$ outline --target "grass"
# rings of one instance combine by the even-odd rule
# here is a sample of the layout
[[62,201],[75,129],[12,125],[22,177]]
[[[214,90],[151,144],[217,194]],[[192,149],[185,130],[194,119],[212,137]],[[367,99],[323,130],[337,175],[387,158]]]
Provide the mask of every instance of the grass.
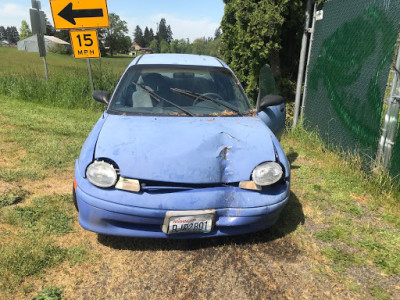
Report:
[[[392,184],[381,185],[381,176],[363,173],[361,162],[357,158],[332,151],[326,148],[317,136],[302,129],[297,129],[289,134],[289,139],[296,144],[300,170],[292,182],[294,187],[307,195],[307,201],[313,205],[312,213],[319,216],[318,222],[324,229],[315,231],[313,235],[325,245],[321,253],[336,266],[338,270],[343,270],[355,264],[368,265],[368,261],[380,269],[388,275],[400,274],[400,238],[399,234],[400,204],[399,193]],[[381,219],[383,215],[391,215],[394,222],[389,226]],[[305,157],[312,157],[316,163],[306,166],[301,163]],[[345,249],[349,249],[358,254],[355,256],[336,246],[340,245]]]
[[58,300],[62,299],[62,294],[63,292],[61,288],[55,287],[49,287],[51,288],[46,288],[40,291],[38,295],[31,300]]
[[[61,55],[49,53],[47,57],[49,72],[49,83],[45,82],[43,60],[35,53],[20,51],[14,48],[0,47],[0,57],[2,57],[2,67],[0,70],[0,95],[6,95],[15,98],[37,103],[42,103],[48,106],[72,108],[89,108],[98,110],[102,108],[101,104],[97,103],[92,100],[89,79],[86,62],[85,60],[76,60],[70,56]],[[120,77],[125,69],[133,58],[127,58],[113,59],[103,58],[101,59],[92,60],[92,66],[95,90],[105,90],[112,92]]]
[[83,262],[88,259],[86,250],[78,246],[64,247],[58,246],[55,240],[58,236],[73,232],[72,223],[74,210],[72,202],[71,195],[56,195],[50,196],[34,198],[31,205],[18,206],[3,208],[0,215],[0,225],[8,224],[17,230],[15,238],[9,243],[0,242],[0,272],[6,276],[0,276],[0,289],[12,291],[19,286],[24,279],[30,276],[40,274],[47,269],[60,264],[65,261],[69,261],[70,265],[75,265]]
[[[19,225],[23,227],[29,228],[33,231],[39,230],[44,232],[62,234],[72,232],[71,224],[73,219],[70,205],[61,205],[65,202],[71,202],[71,197],[64,195],[65,196],[51,197],[46,197],[34,198],[32,206],[18,206],[9,211],[6,217],[7,221],[10,225]],[[69,215],[65,212],[69,210]]]
[[[363,173],[360,158],[325,147],[316,135],[300,128],[286,133],[281,140],[292,166],[291,199],[277,225],[270,230],[245,238],[204,241],[201,247],[184,246],[195,244],[190,241],[186,243],[105,238],[87,232],[79,227],[70,194],[74,162],[86,137],[101,114],[100,107],[92,106],[87,86],[86,62],[59,55],[48,55],[51,84],[45,85],[42,72],[43,64],[37,54],[18,52],[14,49],[0,48],[0,55],[5,58],[5,67],[0,70],[0,148],[0,274],[0,298],[11,299],[15,296],[40,299],[81,298],[83,294],[93,298],[109,298],[117,291],[128,298],[137,291],[138,298],[150,298],[151,281],[156,287],[154,298],[161,292],[163,280],[168,282],[164,291],[179,290],[180,285],[171,286],[171,282],[182,283],[186,298],[197,295],[202,283],[197,280],[208,274],[221,274],[218,289],[212,282],[204,281],[211,294],[199,294],[199,298],[212,298],[214,292],[225,289],[244,291],[242,278],[248,286],[244,286],[256,293],[267,287],[278,296],[284,290],[295,290],[288,298],[320,297],[325,286],[325,292],[336,288],[349,298],[363,298],[388,299],[395,295],[400,273],[400,193],[398,187],[384,174]],[[102,72],[118,75],[125,67],[126,59],[102,60]],[[318,294],[297,294],[297,285],[318,281],[310,290]],[[110,280],[116,273],[122,285]],[[100,66],[94,62],[94,70],[99,73]],[[97,74],[96,85],[103,80]],[[112,90],[113,80],[106,83]],[[108,81],[108,74],[102,78]]]
[[8,206],[22,202],[29,193],[29,192],[19,187],[17,189],[11,190],[7,190],[0,194],[0,208],[6,206]]
[[0,169],[0,179],[9,182],[20,182],[24,179],[36,180],[43,180],[50,175],[59,174],[72,167],[74,160],[78,157],[81,146],[100,115],[100,112],[75,109],[52,108],[38,105],[34,103],[14,100],[0,95],[1,112],[0,121],[4,126],[0,126],[0,151],[5,159]]

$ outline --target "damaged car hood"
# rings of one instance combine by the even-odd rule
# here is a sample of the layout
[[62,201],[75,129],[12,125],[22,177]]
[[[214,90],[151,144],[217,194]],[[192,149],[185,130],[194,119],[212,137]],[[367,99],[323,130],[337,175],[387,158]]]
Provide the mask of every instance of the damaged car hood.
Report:
[[272,133],[268,127],[257,117],[164,117],[108,115],[99,135],[95,150],[95,158],[109,158],[119,165],[121,176],[131,178],[146,180],[169,182],[202,184],[211,183],[231,183],[250,179],[253,169],[259,164],[266,161],[275,161],[275,152],[271,137]]

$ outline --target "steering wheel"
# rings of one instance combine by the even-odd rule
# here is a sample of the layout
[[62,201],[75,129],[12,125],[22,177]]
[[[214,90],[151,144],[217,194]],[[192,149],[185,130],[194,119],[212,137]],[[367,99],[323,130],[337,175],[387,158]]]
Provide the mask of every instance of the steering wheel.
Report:
[[206,92],[208,93],[204,93],[200,95],[194,100],[193,105],[193,106],[197,105],[200,101],[204,101],[204,100],[200,98],[203,96],[210,98],[217,98],[215,99],[220,100],[224,101],[224,100],[221,95],[217,94],[219,93],[210,92]]

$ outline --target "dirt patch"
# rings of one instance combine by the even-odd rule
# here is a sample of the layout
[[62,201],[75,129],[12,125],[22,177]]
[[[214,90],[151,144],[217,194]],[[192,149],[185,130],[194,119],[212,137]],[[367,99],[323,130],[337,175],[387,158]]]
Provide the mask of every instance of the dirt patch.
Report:
[[69,168],[68,170],[59,174],[53,170],[48,170],[49,174],[52,174],[42,181],[33,181],[25,179],[22,180],[21,184],[23,188],[29,191],[36,196],[41,196],[57,194],[65,194],[72,193],[73,177],[73,169]]

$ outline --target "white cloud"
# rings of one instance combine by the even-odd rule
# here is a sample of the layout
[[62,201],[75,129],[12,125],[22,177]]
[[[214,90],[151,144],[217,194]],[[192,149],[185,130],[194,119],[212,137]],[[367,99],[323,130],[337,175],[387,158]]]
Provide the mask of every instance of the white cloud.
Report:
[[[19,30],[21,25],[21,21],[24,20],[30,25],[30,15],[29,11],[31,6],[26,5],[22,5],[11,3],[0,4],[0,25],[5,27],[10,26],[15,26]],[[48,3],[43,3],[46,1],[41,1],[42,3],[42,9],[45,13],[49,21],[53,24],[50,8]]]
[[30,23],[29,14],[29,6],[17,5],[18,4],[9,3],[5,3],[7,4],[0,5],[0,26],[5,26],[3,27],[12,26],[16,26],[18,30],[19,28],[22,20],[26,20],[29,24]]

